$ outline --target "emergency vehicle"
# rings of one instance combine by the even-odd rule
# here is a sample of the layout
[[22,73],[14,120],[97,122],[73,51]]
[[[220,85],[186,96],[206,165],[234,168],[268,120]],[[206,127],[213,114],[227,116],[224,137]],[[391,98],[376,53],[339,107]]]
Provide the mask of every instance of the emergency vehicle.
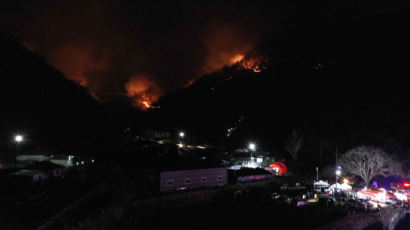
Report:
[[397,197],[393,194],[388,192],[383,188],[372,190],[374,189],[363,189],[360,191],[356,193],[356,197],[360,199],[370,200],[381,204],[392,204],[396,198]]
[[318,182],[314,182],[314,186],[313,189],[316,194],[329,194],[331,193],[330,188],[330,187],[329,183],[325,181],[319,180]]
[[391,183],[391,191],[394,192],[395,195],[397,199],[403,202],[410,203],[410,180],[408,180],[402,183]]

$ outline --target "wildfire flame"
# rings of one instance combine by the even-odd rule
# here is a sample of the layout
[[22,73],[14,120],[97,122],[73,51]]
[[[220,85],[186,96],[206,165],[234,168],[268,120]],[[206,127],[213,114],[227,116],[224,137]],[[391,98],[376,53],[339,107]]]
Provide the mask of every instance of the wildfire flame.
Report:
[[262,67],[261,65],[262,61],[262,57],[251,57],[245,56],[241,54],[236,54],[231,60],[231,64],[238,64],[239,66],[240,67],[247,70],[251,70],[256,73],[258,73],[262,71]]
[[231,57],[230,63],[232,64],[236,64],[237,62],[241,62],[244,58],[245,56],[241,54],[239,54],[235,55],[232,59]]
[[134,103],[134,105],[144,111],[148,109],[153,108],[152,104],[159,98],[160,93],[159,89],[154,82],[149,80],[148,78],[139,76],[132,76],[128,82],[126,82],[124,86],[127,92],[127,96],[133,99]]
[[151,107],[149,103],[146,101],[142,101],[142,102],[145,106],[147,109]]

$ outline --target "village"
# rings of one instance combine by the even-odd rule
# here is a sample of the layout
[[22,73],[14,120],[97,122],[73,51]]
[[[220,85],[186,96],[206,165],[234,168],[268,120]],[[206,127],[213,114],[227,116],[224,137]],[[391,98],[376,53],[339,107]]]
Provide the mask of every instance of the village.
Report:
[[[303,210],[312,210],[312,215],[323,216],[315,221],[309,222],[313,227],[352,216],[361,215],[370,215],[392,209],[397,209],[404,213],[408,212],[410,199],[410,182],[406,180],[379,187],[376,179],[369,187],[360,187],[354,184],[358,182],[338,165],[334,167],[333,175],[322,178],[318,166],[313,170],[311,175],[305,176],[295,173],[294,165],[285,160],[277,161],[268,153],[259,150],[256,144],[250,143],[244,148],[237,149],[230,153],[222,153],[217,147],[208,145],[196,145],[188,140],[183,132],[179,132],[176,138],[161,134],[154,137],[148,135],[135,137],[128,142],[134,146],[133,150],[150,157],[141,161],[146,163],[137,168],[129,162],[125,163],[119,168],[114,164],[102,163],[94,157],[71,154],[39,154],[32,152],[17,154],[13,165],[12,161],[0,170],[0,181],[14,189],[2,190],[1,212],[9,215],[20,213],[16,221],[25,215],[32,216],[31,207],[35,207],[46,200],[50,200],[49,211],[60,217],[50,223],[58,226],[66,221],[68,213],[58,213],[65,206],[93,193],[107,190],[111,194],[118,194],[118,187],[133,177],[130,188],[127,192],[137,207],[151,199],[161,197],[168,206],[189,209],[200,203],[210,204],[224,196],[224,201],[216,202],[222,210],[235,205],[250,207],[261,205],[276,212],[282,209]],[[31,223],[42,224],[50,222],[50,212],[43,211],[39,218],[31,219]],[[163,209],[164,203],[153,202],[152,206],[159,210]],[[87,203],[88,198],[75,205],[75,210]],[[151,217],[141,216],[141,220],[149,221]],[[0,221],[5,224],[12,220],[7,218]],[[135,212],[124,207],[124,213]],[[71,211],[70,218],[79,218]],[[113,180],[110,186],[104,185]],[[120,221],[133,225],[122,219]]]

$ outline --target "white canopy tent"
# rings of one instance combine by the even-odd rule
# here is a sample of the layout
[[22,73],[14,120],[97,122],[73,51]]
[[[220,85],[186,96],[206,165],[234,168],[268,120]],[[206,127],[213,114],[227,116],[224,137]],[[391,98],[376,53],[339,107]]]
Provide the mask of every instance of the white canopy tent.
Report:
[[337,191],[348,192],[352,192],[352,186],[349,185],[344,183],[343,184],[337,183],[338,184],[334,184],[330,186],[330,190],[333,192],[336,191],[336,187],[337,189]]

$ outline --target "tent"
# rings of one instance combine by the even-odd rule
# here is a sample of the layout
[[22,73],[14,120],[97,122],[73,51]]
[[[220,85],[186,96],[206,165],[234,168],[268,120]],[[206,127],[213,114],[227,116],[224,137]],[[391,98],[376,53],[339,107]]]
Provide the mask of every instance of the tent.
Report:
[[274,163],[269,165],[269,167],[273,169],[278,172],[279,176],[280,175],[287,173],[288,170],[286,166],[283,162],[276,162]]
[[[343,183],[344,184],[337,183],[337,189],[339,191],[348,192],[352,192],[352,187],[350,185]],[[334,191],[336,190],[336,184],[334,184],[330,186],[330,188],[333,192]]]

